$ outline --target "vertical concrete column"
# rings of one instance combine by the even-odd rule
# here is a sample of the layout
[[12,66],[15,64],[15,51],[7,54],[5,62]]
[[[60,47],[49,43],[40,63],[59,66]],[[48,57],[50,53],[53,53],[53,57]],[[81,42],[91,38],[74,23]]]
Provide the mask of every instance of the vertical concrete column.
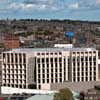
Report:
[[93,61],[94,56],[92,56],[92,67],[91,65],[92,69],[92,81],[94,81],[94,59]]
[[55,57],[53,56],[52,55],[53,59],[53,80],[54,78],[53,83],[55,83]]
[[59,55],[58,53],[57,60],[57,79],[59,84],[60,82],[60,74],[58,73],[60,73],[59,60]]
[[77,83],[77,75],[78,77],[77,72],[78,72],[77,69],[77,62],[78,64],[77,59],[77,55],[78,57],[77,53],[77,51],[75,57],[76,55],[76,67],[75,65],[76,68],[75,69],[76,75],[76,79],[75,79]]
[[49,53],[48,53],[49,65],[49,83],[51,83],[51,68],[50,57]]
[[96,51],[96,81],[100,80],[99,79],[99,73],[98,62],[98,58],[99,60],[98,55],[98,51]]
[[85,56],[86,58],[86,53],[84,51],[84,67],[83,65],[84,71],[84,77],[83,75],[84,79],[84,83],[85,81],[85,76],[86,78],[85,69],[86,63]]
[[61,59],[62,57],[62,84],[64,81],[64,57],[62,55]]
[[89,51],[88,53],[88,81],[90,81],[90,69],[89,71],[90,67],[90,62],[92,61],[89,60],[89,56],[90,58],[92,54],[90,55]]
[[82,81],[82,62],[81,61],[82,53],[80,51],[80,60],[79,61],[80,65],[79,69],[80,67],[80,72],[79,70],[80,74],[80,81]]
[[45,83],[47,83],[47,66],[46,57],[46,53],[45,51],[44,55],[43,59],[44,58],[45,70]]

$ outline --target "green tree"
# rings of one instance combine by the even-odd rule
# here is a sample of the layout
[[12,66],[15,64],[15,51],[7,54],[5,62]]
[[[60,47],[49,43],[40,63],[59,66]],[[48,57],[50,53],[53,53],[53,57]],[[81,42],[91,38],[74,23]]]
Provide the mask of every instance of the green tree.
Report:
[[54,96],[54,100],[73,100],[73,95],[71,91],[67,88],[59,90],[59,93],[56,93]]

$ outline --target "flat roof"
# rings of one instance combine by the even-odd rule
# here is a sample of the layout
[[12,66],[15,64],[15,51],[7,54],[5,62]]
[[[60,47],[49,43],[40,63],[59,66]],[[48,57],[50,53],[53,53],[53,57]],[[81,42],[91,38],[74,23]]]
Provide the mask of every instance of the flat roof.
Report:
[[41,52],[55,52],[68,51],[74,51],[72,52],[77,51],[96,51],[96,49],[94,48],[16,48],[18,49],[13,49],[9,51],[5,51],[4,53],[15,53],[13,52],[18,53],[28,53]]

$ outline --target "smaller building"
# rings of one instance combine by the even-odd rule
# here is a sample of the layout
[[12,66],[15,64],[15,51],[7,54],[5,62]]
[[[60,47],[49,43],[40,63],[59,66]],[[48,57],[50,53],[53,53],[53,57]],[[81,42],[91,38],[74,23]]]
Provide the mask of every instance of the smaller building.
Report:
[[100,100],[100,90],[96,90],[95,88],[93,89],[89,89],[88,92],[84,93],[80,93],[81,97],[81,99],[79,100]]
[[4,47],[8,49],[17,48],[19,48],[20,44],[19,36],[17,35],[9,34],[5,34],[4,37]]

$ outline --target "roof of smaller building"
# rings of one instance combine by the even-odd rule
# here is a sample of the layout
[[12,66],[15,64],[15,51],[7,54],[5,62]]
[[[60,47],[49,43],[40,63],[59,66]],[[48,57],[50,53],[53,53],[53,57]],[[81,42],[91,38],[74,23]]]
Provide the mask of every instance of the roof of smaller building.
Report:
[[28,100],[53,100],[54,94],[47,94],[43,95],[35,95],[27,99]]

